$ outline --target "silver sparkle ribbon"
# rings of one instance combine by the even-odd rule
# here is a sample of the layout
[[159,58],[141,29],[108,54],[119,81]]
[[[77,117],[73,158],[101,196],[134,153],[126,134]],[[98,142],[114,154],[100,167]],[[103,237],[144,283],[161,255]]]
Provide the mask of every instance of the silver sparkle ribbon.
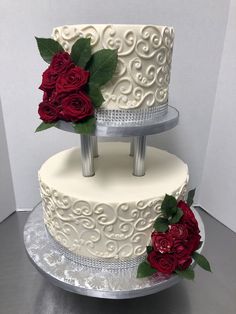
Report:
[[133,109],[110,110],[100,108],[96,110],[95,114],[96,116],[97,122],[100,124],[104,123],[119,124],[123,125],[126,124],[139,124],[141,125],[149,120],[153,121],[154,120],[160,119],[162,117],[167,114],[168,108],[168,103],[166,103],[162,105],[155,105],[149,108]]
[[45,225],[46,232],[49,240],[58,251],[64,256],[71,261],[89,268],[104,269],[105,269],[116,272],[117,271],[125,270],[136,267],[142,262],[146,259],[145,258],[146,254],[125,260],[115,259],[109,259],[109,261],[106,260],[101,258],[98,259],[82,256],[75,254],[62,245],[52,237],[52,236]]

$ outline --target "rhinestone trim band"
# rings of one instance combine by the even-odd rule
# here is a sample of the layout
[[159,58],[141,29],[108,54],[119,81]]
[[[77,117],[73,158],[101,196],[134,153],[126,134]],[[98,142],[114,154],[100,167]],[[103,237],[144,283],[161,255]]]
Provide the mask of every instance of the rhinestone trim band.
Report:
[[140,256],[127,260],[118,260],[112,259],[112,261],[108,261],[103,259],[95,259],[82,256],[81,256],[74,254],[64,247],[53,238],[49,232],[46,226],[45,225],[46,232],[50,241],[51,241],[54,247],[63,255],[68,259],[76,263],[86,267],[100,269],[104,269],[112,271],[116,271],[125,270],[136,267],[145,259],[145,255]]
[[155,105],[149,108],[145,109],[137,109],[117,110],[97,109],[95,114],[96,116],[97,122],[100,124],[106,123],[123,125],[126,124],[142,124],[148,120],[152,120],[151,121],[159,119],[166,115],[168,110],[168,103],[166,103],[162,105]]

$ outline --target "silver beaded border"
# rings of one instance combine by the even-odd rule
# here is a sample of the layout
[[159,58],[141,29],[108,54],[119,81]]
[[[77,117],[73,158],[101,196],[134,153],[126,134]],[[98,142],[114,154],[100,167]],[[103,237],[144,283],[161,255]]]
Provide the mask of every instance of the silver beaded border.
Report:
[[103,108],[96,109],[95,114],[98,123],[101,124],[105,123],[106,124],[117,124],[121,125],[128,124],[139,124],[141,125],[148,121],[146,120],[151,120],[151,121],[159,119],[166,115],[168,111],[168,103],[166,103],[162,105],[155,105],[149,108],[143,109],[132,109],[120,110],[112,109],[114,110],[102,109]]
[[48,230],[46,226],[45,225],[46,232],[48,236],[48,238],[56,249],[66,258],[76,263],[89,268],[104,269],[116,272],[117,271],[125,270],[136,267],[142,262],[145,260],[146,254],[127,260],[111,259],[113,260],[108,261],[104,259],[96,259],[82,256],[74,254],[54,239]]

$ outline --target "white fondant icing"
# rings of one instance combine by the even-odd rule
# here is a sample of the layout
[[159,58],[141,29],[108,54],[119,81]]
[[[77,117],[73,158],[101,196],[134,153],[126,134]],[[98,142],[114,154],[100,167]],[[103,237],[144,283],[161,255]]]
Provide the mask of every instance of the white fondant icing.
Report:
[[144,108],[167,103],[168,99],[168,87],[170,79],[170,74],[172,53],[174,37],[173,27],[152,25],[121,25],[117,24],[107,25],[100,25],[69,25],[53,28],[52,38],[56,40],[63,46],[66,51],[70,52],[75,41],[81,37],[90,37],[92,46],[94,52],[101,49],[118,49],[118,64],[116,72],[111,81],[104,86],[102,90],[105,101],[101,107],[105,109],[121,109]]
[[96,176],[88,178],[82,176],[81,169],[80,150],[75,148],[58,153],[47,160],[39,171],[40,186],[43,203],[45,223],[51,235],[61,244],[76,254],[87,257],[110,259],[119,259],[130,258],[142,255],[150,239],[153,223],[160,213],[160,205],[166,193],[173,195],[178,198],[182,198],[186,192],[186,185],[188,181],[188,166],[175,156],[155,148],[147,147],[146,166],[146,175],[142,177],[136,177],[131,174],[132,164],[132,158],[128,156],[129,150],[129,145],[122,143],[99,143],[99,157],[95,161]]

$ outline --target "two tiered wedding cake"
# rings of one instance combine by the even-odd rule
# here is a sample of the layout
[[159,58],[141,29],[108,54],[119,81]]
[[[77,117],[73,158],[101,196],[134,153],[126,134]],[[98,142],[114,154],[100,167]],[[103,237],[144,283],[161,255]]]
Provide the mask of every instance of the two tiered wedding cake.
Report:
[[[147,151],[146,163],[147,167],[145,176],[141,178],[133,176],[130,172],[131,164],[131,159],[128,155],[128,145],[123,143],[105,143],[100,146],[99,157],[95,163],[96,172],[95,176],[90,178],[83,177],[81,169],[80,149],[71,149],[60,153],[50,158],[41,168],[39,172],[40,185],[43,202],[45,224],[52,237],[63,246],[72,252],[83,257],[109,260],[128,259],[143,255],[149,242],[153,224],[160,212],[160,205],[166,193],[182,199],[186,192],[186,185],[188,181],[188,170],[186,165],[176,157],[163,151],[149,147]],[[74,25],[58,27],[53,30],[52,38],[60,43],[66,52],[70,53],[75,42],[81,38],[90,38],[93,52],[103,49],[118,49],[118,60],[116,70],[111,80],[103,86],[102,91],[104,101],[98,111],[99,115],[103,114],[103,119],[112,119],[115,113],[126,122],[130,115],[139,116],[143,118],[144,114],[152,120],[156,113],[166,112],[168,108],[168,90],[174,34],[172,27],[149,25]]]
[[[151,147],[146,148],[146,174],[142,176],[133,176],[130,171],[132,159],[129,155],[129,147],[127,143],[110,142],[99,144],[99,156],[95,161],[95,175],[90,177],[83,176],[82,168],[84,160],[80,149],[74,148],[58,153],[47,160],[39,171],[39,178],[45,224],[50,236],[66,256],[84,265],[119,269],[138,265],[144,258],[147,249],[149,263],[143,262],[139,273],[140,277],[153,273],[153,268],[164,273],[185,271],[192,262],[192,254],[200,246],[200,238],[197,223],[189,207],[192,196],[188,199],[188,204],[183,202],[187,191],[186,186],[189,178],[187,165],[177,157],[164,151]],[[58,126],[59,121],[71,124],[76,132],[88,137],[92,134],[96,134],[96,123],[107,123],[126,127],[130,123],[142,128],[142,123],[150,123],[165,116],[168,110],[168,90],[174,34],[172,27],[151,25],[73,25],[58,27],[53,30],[52,39],[37,38],[40,54],[50,65],[44,73],[40,89],[44,91],[43,101],[39,104],[39,113],[42,123],[36,131],[44,130],[52,126]]]

